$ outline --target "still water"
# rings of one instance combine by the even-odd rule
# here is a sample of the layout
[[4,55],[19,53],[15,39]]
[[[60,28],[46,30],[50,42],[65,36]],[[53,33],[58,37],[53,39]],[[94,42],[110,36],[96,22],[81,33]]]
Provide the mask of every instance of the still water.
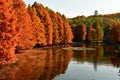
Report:
[[120,80],[120,45],[94,45],[77,43],[77,44],[68,45],[64,45],[48,47],[34,49],[25,51],[20,53],[21,54],[16,54],[19,60],[16,64],[8,66],[4,66],[0,67],[0,80]]

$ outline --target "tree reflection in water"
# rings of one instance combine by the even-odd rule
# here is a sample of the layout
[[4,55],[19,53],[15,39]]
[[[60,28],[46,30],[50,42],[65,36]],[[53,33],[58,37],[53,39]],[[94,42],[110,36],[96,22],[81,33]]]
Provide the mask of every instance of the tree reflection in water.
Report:
[[110,46],[103,45],[105,46],[101,45],[89,45],[81,44],[83,45],[78,45],[80,46],[90,48],[95,48],[95,50],[84,50],[72,51],[74,52],[73,59],[73,60],[78,62],[79,64],[79,62],[82,63],[86,62],[86,61],[90,63],[93,63],[95,71],[97,69],[97,65],[103,64],[101,65],[107,65],[111,64],[116,67],[120,67],[120,58],[119,54],[120,56],[119,46],[114,46],[116,45],[112,46],[114,45]]
[[16,54],[19,60],[17,64],[6,66],[1,66],[0,69],[0,80],[51,80],[56,76],[62,73],[64,73],[68,66],[68,62],[69,63],[73,53],[72,51],[66,51],[61,49],[62,45],[61,47],[57,47],[44,49],[35,49],[23,51],[25,52],[21,54]]
[[105,46],[99,45],[91,45],[82,44],[78,45],[72,45],[72,47],[78,47],[91,48],[95,48],[95,50],[72,50],[65,50],[61,48],[70,47],[69,45],[59,46],[55,46],[35,49],[27,50],[23,52],[20,54],[16,54],[19,60],[17,64],[15,64],[7,66],[1,66],[0,69],[0,80],[51,80],[55,78],[57,76],[61,74],[65,74],[66,71],[68,67],[68,65],[71,59],[73,60],[71,61],[76,61],[79,65],[79,63],[83,63],[87,62],[94,65],[94,70],[97,70],[97,65],[112,65],[117,68],[120,67],[120,53],[119,46],[109,46],[103,45]]

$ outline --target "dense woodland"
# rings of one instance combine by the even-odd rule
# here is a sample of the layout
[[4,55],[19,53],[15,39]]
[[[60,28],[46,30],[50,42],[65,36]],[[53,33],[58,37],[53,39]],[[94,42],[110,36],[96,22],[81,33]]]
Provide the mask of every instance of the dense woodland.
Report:
[[73,37],[72,31],[70,27],[66,17],[57,12],[55,12],[47,7],[44,7],[43,5],[36,2],[32,5],[29,5],[27,8],[25,4],[22,0],[0,0],[0,64],[10,63],[16,61],[17,61],[17,59],[15,55],[15,51],[16,51],[33,48],[33,47],[38,46],[43,46],[48,45],[59,44],[68,43],[72,41]]
[[120,14],[118,13],[114,14],[102,15],[95,15],[86,17],[84,16],[79,16],[72,18],[66,18],[65,15],[61,15],[59,12],[55,12],[47,7],[45,7],[41,4],[36,2],[32,5],[25,6],[27,5],[21,0],[0,0],[0,64],[4,64],[13,62],[17,61],[17,57],[15,56],[15,52],[21,50],[29,49],[33,48],[37,46],[44,46],[48,45],[61,44],[70,43],[73,41],[72,40],[76,42],[83,41],[92,41],[99,42],[97,41],[103,42],[101,41],[115,43],[120,43]]
[[116,43],[120,43],[120,13],[116,13],[114,14],[98,15],[94,15],[86,17],[87,16],[78,16],[73,18],[69,18],[68,20],[70,25],[72,28],[74,36],[74,40],[72,41],[76,41],[78,42],[82,40],[86,41],[95,42],[105,42]]

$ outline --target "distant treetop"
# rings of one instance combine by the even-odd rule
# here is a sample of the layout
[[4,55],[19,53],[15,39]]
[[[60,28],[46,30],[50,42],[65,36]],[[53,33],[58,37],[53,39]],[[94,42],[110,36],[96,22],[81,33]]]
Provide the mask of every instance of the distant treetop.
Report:
[[98,15],[98,11],[96,10],[95,9],[94,15],[97,16]]

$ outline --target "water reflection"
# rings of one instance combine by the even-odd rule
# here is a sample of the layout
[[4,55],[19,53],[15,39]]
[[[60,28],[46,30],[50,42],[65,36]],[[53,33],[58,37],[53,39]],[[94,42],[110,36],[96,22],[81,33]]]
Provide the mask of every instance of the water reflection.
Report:
[[35,49],[23,51],[25,52],[22,54],[17,54],[18,59],[20,59],[18,63],[13,65],[0,67],[0,80],[52,80],[55,76],[60,74],[64,74],[66,69],[67,69],[68,65],[69,62],[71,58],[73,53],[72,51],[68,51],[62,50],[62,46],[60,47],[48,48],[44,49],[40,50],[42,49]]
[[73,60],[73,61],[77,61],[79,64],[79,62],[82,63],[86,62],[86,61],[90,63],[93,63],[95,69],[96,69],[98,64],[101,65],[113,65],[115,67],[120,67],[120,53],[118,49],[120,49],[116,46],[110,46],[96,45],[89,45],[81,44],[83,45],[79,45],[79,46],[91,48],[95,48],[97,50],[79,50],[81,51],[77,50],[79,51],[74,51]]
[[[76,78],[77,76],[79,80],[83,80],[82,79],[82,78],[83,77],[91,77],[86,73],[97,71],[101,73],[96,73],[103,77],[104,75],[101,74],[103,68],[107,69],[105,66],[109,66],[111,67],[108,67],[109,71],[108,73],[111,73],[111,70],[115,68],[117,68],[118,72],[118,74],[116,71],[117,76],[119,76],[120,58],[120,47],[118,44],[117,46],[97,45],[80,44],[74,45],[73,44],[71,45],[58,46],[52,47],[48,47],[37,49],[27,50],[23,52],[25,53],[20,54],[16,54],[19,60],[16,64],[8,66],[1,66],[0,69],[0,80],[52,80],[52,79],[56,80],[60,80],[64,79],[67,74],[67,78],[66,79],[72,80],[71,78],[78,80]],[[65,50],[61,48],[70,47],[70,46],[72,47],[78,47],[91,48],[95,48],[95,50],[72,50]],[[91,71],[91,64],[94,68],[94,71]],[[92,78],[88,80],[90,80],[94,79],[95,80],[102,80],[100,79],[96,79]],[[72,74],[74,73],[78,73],[79,76],[75,75]],[[73,62],[77,63],[78,64],[73,64]],[[85,67],[81,68],[83,64],[83,66]],[[74,71],[72,73],[72,70],[76,70]],[[78,65],[79,63],[79,67],[77,67]],[[111,74],[108,76],[112,76]],[[114,80],[117,78],[113,78]],[[79,79],[80,76],[81,78],[81,79]],[[95,73],[93,74],[94,76],[95,74]],[[86,75],[85,76],[81,76],[84,75]],[[103,72],[104,74],[104,69]],[[80,71],[82,72],[77,72]],[[99,71],[98,69],[99,67]],[[61,75],[62,73],[62,77]],[[111,68],[112,66],[112,69]],[[83,79],[84,80],[84,78]]]
[[74,61],[75,59],[75,61],[83,63],[87,61],[87,62],[92,63],[93,63],[95,71],[97,68],[97,64],[99,64],[103,62],[104,60],[103,61],[104,54],[103,47],[98,45],[94,46],[96,45],[92,46],[94,45],[87,45],[86,47],[84,43],[82,46],[81,44],[82,47],[95,48],[95,50],[86,50],[78,51],[74,51],[73,60]]
[[110,46],[109,49],[110,53],[109,51],[110,55],[110,60],[113,65],[113,66],[120,67],[120,52],[116,52],[118,51],[119,51],[119,50],[118,46],[112,47],[114,46]]

